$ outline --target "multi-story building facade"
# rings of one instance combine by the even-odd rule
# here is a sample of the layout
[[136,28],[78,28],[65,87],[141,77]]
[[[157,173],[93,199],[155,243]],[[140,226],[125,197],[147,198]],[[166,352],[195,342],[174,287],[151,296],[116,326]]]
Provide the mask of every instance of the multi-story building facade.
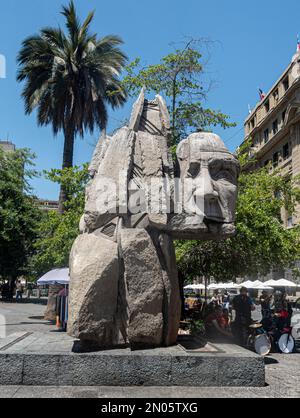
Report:
[[[280,169],[281,173],[293,176],[300,175],[300,50],[298,46],[298,51],[293,57],[291,62],[284,72],[267,93],[262,95],[261,100],[249,114],[244,123],[245,135],[244,143],[249,144],[248,152],[250,158],[248,168],[259,168],[267,165],[272,169]],[[300,204],[294,215],[284,210],[282,212],[282,218],[284,225],[288,228],[292,227],[300,222]],[[292,279],[292,271],[289,269],[278,269],[280,270],[270,272],[265,279],[276,279],[284,277],[288,279]],[[300,269],[300,261],[295,263],[296,268]]]
[[[254,158],[252,165],[259,167],[267,165],[275,168],[279,168],[283,174],[289,174],[293,176],[300,174],[300,50],[298,50],[288,67],[268,92],[264,94],[260,101],[248,116],[244,123],[245,133],[245,141],[250,142],[249,156]],[[300,222],[300,206],[295,214],[297,215],[284,212],[281,216],[286,227],[291,227]]]
[[39,209],[40,209],[45,212],[52,211],[50,210],[58,211],[58,205],[59,205],[58,201],[41,199],[38,199],[38,205]]
[[0,140],[0,146],[5,152],[14,151],[16,150],[16,147],[12,142],[8,141],[4,141]]

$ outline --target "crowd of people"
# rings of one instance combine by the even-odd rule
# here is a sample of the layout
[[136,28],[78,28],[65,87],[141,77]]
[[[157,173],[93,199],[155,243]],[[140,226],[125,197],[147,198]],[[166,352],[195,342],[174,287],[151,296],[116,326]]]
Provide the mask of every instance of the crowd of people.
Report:
[[291,321],[293,313],[292,305],[289,301],[285,292],[276,291],[273,296],[264,291],[260,297],[260,301],[262,316],[261,322],[265,330],[269,331],[274,330],[274,334],[279,333],[286,328],[289,328],[291,325]]
[[20,303],[22,302],[24,297],[26,297],[26,299],[30,299],[33,293],[34,288],[33,284],[28,282],[25,287],[20,280],[19,280],[14,283],[15,282],[10,282],[7,280],[1,283],[0,284],[0,293],[2,300],[7,302],[11,302],[16,301],[14,302]]
[[[248,335],[249,327],[253,322],[252,313],[256,308],[254,300],[249,296],[247,288],[242,287],[239,294],[232,298],[226,290],[223,294],[219,291],[215,291],[208,304],[207,310],[204,320],[207,335],[212,338],[220,340],[226,338],[233,339],[241,345],[244,345]],[[288,300],[285,292],[277,291],[273,294],[263,291],[259,299],[259,303],[261,307],[261,322],[265,330],[275,329],[279,334],[285,327],[289,327],[291,323],[291,319],[293,311],[291,304]],[[233,309],[234,315],[231,314]]]

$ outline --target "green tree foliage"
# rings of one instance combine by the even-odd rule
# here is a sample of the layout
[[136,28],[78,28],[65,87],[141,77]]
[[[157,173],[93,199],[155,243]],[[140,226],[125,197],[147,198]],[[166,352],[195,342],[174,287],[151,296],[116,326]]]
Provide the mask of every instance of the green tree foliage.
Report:
[[33,243],[36,237],[36,226],[41,216],[41,212],[37,207],[36,200],[32,195],[28,182],[36,173],[32,168],[34,156],[27,150],[18,150],[14,152],[4,152],[0,147],[0,278],[7,279],[13,281],[18,277],[27,273],[27,269],[28,261],[33,252]]
[[300,199],[300,194],[297,178],[286,177],[275,171],[270,172],[268,167],[252,172],[242,172],[239,181],[239,193],[236,217],[236,236],[227,240],[217,242],[185,241],[177,241],[176,246],[177,256],[179,267],[189,279],[198,276],[214,277],[218,280],[226,281],[249,274],[266,274],[273,268],[292,267],[294,263],[300,256],[300,226],[290,229],[286,229],[281,220],[281,211],[285,210],[290,214],[294,213],[296,204]]
[[172,140],[173,146],[177,143],[191,132],[208,130],[213,126],[219,125],[225,128],[236,125],[229,122],[228,116],[219,111],[205,108],[204,103],[206,98],[207,92],[204,86],[203,76],[204,68],[202,62],[202,55],[199,50],[197,41],[190,41],[183,48],[178,49],[162,58],[160,63],[149,65],[142,69],[139,58],[130,63],[126,68],[127,73],[123,80],[124,85],[130,96],[134,97],[138,95],[143,85],[149,93],[161,94],[166,98],[171,118]]
[[[82,24],[77,15],[73,0],[67,7],[63,7],[62,13],[66,21],[66,33],[60,28],[47,27],[42,29],[38,35],[31,36],[24,40],[18,56],[19,69],[18,74],[18,81],[25,81],[22,95],[24,100],[26,113],[30,114],[37,109],[37,120],[39,125],[52,125],[55,136],[61,130],[64,134],[64,148],[62,168],[71,167],[73,163],[73,157],[74,141],[77,134],[83,137],[85,131],[89,130],[92,134],[96,126],[103,130],[106,126],[108,117],[107,106],[116,108],[124,104],[126,100],[126,94],[119,80],[119,75],[127,60],[126,56],[119,48],[122,41],[118,36],[110,35],[98,40],[96,34],[90,33],[90,26],[93,19],[94,13],[90,13]],[[60,211],[64,211],[64,203],[67,197],[62,184],[60,196]]]
[[85,192],[85,187],[89,178],[87,164],[82,167],[74,167],[61,170],[54,169],[46,173],[46,178],[63,186],[67,192],[68,199],[65,203],[65,210],[63,215],[55,211],[50,211],[45,214],[38,227],[38,237],[34,245],[35,253],[31,260],[31,273],[34,278],[54,268],[60,268],[67,267],[69,263],[69,256],[72,245],[79,232],[79,222],[84,210]]

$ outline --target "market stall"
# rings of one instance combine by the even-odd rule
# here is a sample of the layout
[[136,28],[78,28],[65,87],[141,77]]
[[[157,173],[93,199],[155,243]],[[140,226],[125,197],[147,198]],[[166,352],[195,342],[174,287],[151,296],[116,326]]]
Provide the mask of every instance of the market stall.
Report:
[[58,292],[53,299],[53,304],[55,309],[56,319],[56,323],[59,330],[66,331],[68,318],[68,289],[70,280],[69,269],[67,268],[60,269],[55,269],[48,272],[44,275],[37,281],[37,285],[40,286],[48,285],[51,286],[61,285],[63,286]]

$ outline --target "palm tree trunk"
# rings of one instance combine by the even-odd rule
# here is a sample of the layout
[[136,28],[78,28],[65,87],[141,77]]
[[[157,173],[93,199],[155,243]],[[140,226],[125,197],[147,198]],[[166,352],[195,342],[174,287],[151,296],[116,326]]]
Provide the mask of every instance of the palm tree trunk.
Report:
[[176,75],[173,81],[172,92],[172,114],[171,112],[172,122],[171,124],[172,128],[172,145],[175,145],[176,141],[175,135],[176,121]]
[[[64,129],[65,136],[64,145],[63,160],[62,169],[69,168],[73,166],[74,139],[75,139],[74,130],[70,129]],[[54,320],[56,316],[56,307],[55,303],[58,293],[61,288],[59,286],[51,286],[48,299],[46,312],[44,317],[50,320]],[[59,205],[58,210],[60,214],[63,214],[65,210],[65,206],[64,204],[68,198],[67,193],[62,184],[60,190],[59,201]]]
[[[63,160],[62,169],[67,168],[69,168],[73,166],[73,162],[74,142],[74,131],[68,128],[64,130],[65,134],[64,147],[63,156]],[[60,214],[63,214],[65,210],[65,206],[64,203],[65,203],[67,199],[67,195],[66,191],[63,186],[62,184],[60,188],[59,202],[59,206],[58,210]]]

